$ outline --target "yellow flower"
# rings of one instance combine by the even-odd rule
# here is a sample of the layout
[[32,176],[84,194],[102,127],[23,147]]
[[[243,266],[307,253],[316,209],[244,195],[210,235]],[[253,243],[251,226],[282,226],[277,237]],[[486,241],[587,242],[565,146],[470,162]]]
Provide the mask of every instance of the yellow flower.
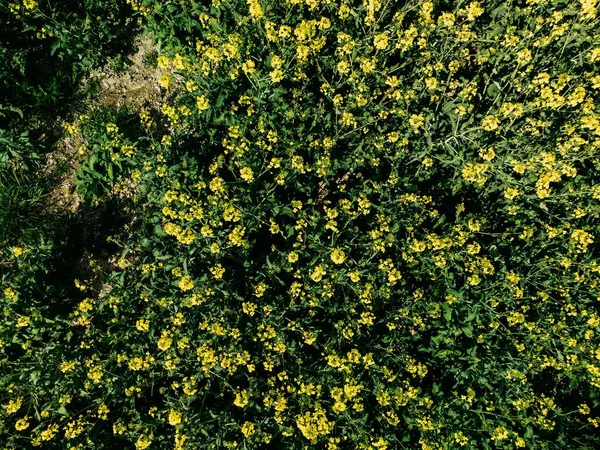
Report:
[[305,332],[307,331],[303,332],[303,338],[304,342],[308,345],[312,345],[316,340],[317,339],[317,335],[313,332]]
[[314,270],[311,275],[311,279],[315,282],[320,282],[326,273],[322,266],[317,266]]
[[430,77],[426,79],[425,82],[427,89],[432,90],[436,89],[438,82],[436,78],[434,77]]
[[356,126],[356,119],[355,119],[353,114],[347,111],[344,111],[342,115],[341,122],[344,125],[349,127],[352,126]]
[[508,439],[509,435],[509,433],[507,429],[503,426],[499,426],[497,427],[496,427],[493,433],[492,438],[494,440],[504,440]]
[[591,234],[581,229],[576,229],[571,235],[571,243],[577,247],[577,252],[586,252],[587,248],[594,240],[594,236]]
[[511,187],[509,188],[507,188],[504,193],[504,197],[508,199],[508,200],[512,200],[520,194],[518,189]]
[[101,419],[105,420],[107,419],[107,415],[110,411],[106,404],[103,403],[99,406],[98,411],[98,417]]
[[473,21],[478,17],[483,14],[485,10],[480,6],[482,5],[478,2],[473,2],[468,5],[467,10],[467,20],[472,21]]
[[255,315],[257,307],[255,303],[249,302],[243,302],[242,304],[242,308],[243,312],[251,317]]
[[149,435],[140,435],[137,440],[135,446],[136,446],[136,450],[146,450],[151,444],[153,439],[153,435],[151,434]]
[[271,67],[274,69],[280,69],[283,67],[283,63],[284,63],[283,59],[276,55],[274,55],[271,59]]
[[34,9],[37,5],[37,2],[34,0],[23,0],[23,4],[26,9],[30,10]]
[[210,270],[215,279],[219,280],[222,279],[223,275],[225,272],[225,270],[220,263],[216,265],[212,268]]
[[380,50],[384,50],[388,47],[389,41],[388,36],[384,33],[382,33],[375,36],[374,40],[374,44],[375,48]]
[[373,447],[374,447],[379,450],[387,450],[388,446],[388,442],[382,438],[380,436],[379,440],[372,443]]
[[18,431],[22,431],[28,428],[29,427],[28,416],[26,416],[23,418],[18,420],[15,424],[15,429]]
[[345,254],[341,249],[337,248],[332,251],[331,256],[331,260],[336,264],[342,264],[345,260]]
[[529,49],[525,48],[517,53],[517,61],[520,66],[526,65],[527,64],[531,61],[532,57],[531,51]]
[[337,69],[340,75],[343,75],[348,73],[349,71],[350,73],[350,66],[349,62],[345,61],[342,61],[337,64]]
[[460,446],[466,446],[468,443],[468,439],[461,431],[454,433],[454,436],[453,434],[456,443]]
[[175,439],[175,445],[174,450],[182,450],[185,442],[187,440],[187,436],[185,435],[180,435],[177,433],[176,432]]
[[48,428],[40,433],[40,439],[43,441],[48,441],[52,439],[57,433],[59,429],[59,428],[58,424],[53,424],[49,426],[48,427]]
[[271,80],[275,83],[282,81],[284,75],[282,70],[280,69],[276,69],[270,72],[270,74]]
[[22,397],[20,397],[14,400],[10,400],[6,408],[6,411],[8,414],[12,414],[18,411],[22,404]]
[[188,291],[194,288],[194,283],[190,275],[186,275],[181,278],[181,279],[178,284],[178,287],[183,291]]
[[271,220],[270,229],[271,234],[277,234],[281,232],[280,228],[278,224]]
[[298,253],[297,253],[293,251],[288,254],[288,262],[290,263],[294,263],[298,261],[299,257]]
[[249,398],[247,393],[245,390],[238,393],[237,393],[235,398],[234,405],[240,408],[244,408],[248,403],[249,402]]
[[170,74],[167,74],[160,76],[158,80],[158,84],[162,87],[167,90],[169,89],[172,83],[172,78]]
[[301,416],[297,416],[296,421],[296,425],[303,435],[310,441],[315,441],[319,435],[326,435],[330,433],[333,428],[333,423],[328,420],[324,411],[319,409],[312,413],[308,411]]
[[160,350],[165,351],[170,348],[172,344],[172,340],[168,331],[166,329],[161,335],[161,337],[158,341],[157,345]]
[[170,62],[169,58],[166,56],[162,55],[160,56],[159,56],[157,61],[159,69],[166,70],[169,68]]
[[75,362],[65,361],[60,364],[60,369],[62,373],[67,373],[73,370],[75,366]]
[[195,92],[198,88],[198,87],[197,83],[193,80],[188,80],[186,83],[186,90],[189,92]]
[[246,422],[242,425],[241,430],[242,434],[246,437],[249,437],[255,433],[255,425],[250,422]]
[[499,127],[500,121],[497,116],[493,115],[490,115],[485,117],[482,121],[482,127],[487,131],[493,131],[498,129]]
[[360,280],[360,273],[357,271],[352,272],[348,273],[348,277],[352,280],[351,281],[356,283],[357,282]]
[[583,415],[589,415],[590,413],[590,409],[588,405],[584,403],[580,405],[578,409],[578,412]]
[[17,299],[17,295],[12,288],[6,288],[3,290],[3,294],[12,301],[15,302]]
[[168,421],[170,425],[175,426],[181,423],[182,417],[181,413],[175,410],[171,409],[168,416]]
[[136,328],[140,331],[145,332],[149,330],[149,320],[147,319],[140,319],[136,321]]
[[242,68],[243,72],[247,74],[247,75],[251,75],[256,72],[255,65],[254,61],[250,60],[248,60],[242,64]]
[[600,47],[595,47],[597,48],[592,49],[588,55],[588,59],[592,62],[594,62],[600,59]]
[[482,149],[479,151],[479,155],[486,161],[490,161],[494,159],[496,155],[494,149],[491,147],[487,149]]
[[96,366],[92,366],[90,370],[88,372],[87,377],[92,380],[95,384],[99,384],[101,379],[103,375],[103,369],[101,366],[97,365]]
[[245,236],[245,228],[242,226],[237,226],[229,233],[228,238],[232,245],[237,246],[242,246],[244,242],[243,239],[244,234]]
[[420,128],[424,125],[425,121],[425,117],[421,114],[418,115],[414,114],[409,118],[409,123],[413,129],[414,133],[419,133]]
[[249,167],[245,167],[240,170],[240,177],[245,181],[250,184],[254,179],[254,175],[252,169]]
[[258,0],[247,0],[247,2],[249,6],[249,12],[251,16],[252,17],[256,20],[261,18],[265,15],[264,14],[263,10]]
[[481,186],[487,181],[486,173],[489,167],[485,164],[473,163],[467,163],[462,170],[462,176],[464,180],[474,183]]
[[202,96],[197,97],[196,101],[197,107],[199,111],[204,111],[210,108],[210,105],[207,99],[204,95],[200,95]]
[[132,359],[131,359],[128,364],[130,370],[136,371],[141,370],[141,369],[143,365],[143,361],[140,357],[136,357]]
[[22,316],[17,320],[16,327],[21,328],[29,326],[30,322],[30,318],[27,316]]
[[268,286],[265,283],[261,282],[255,287],[254,294],[257,297],[263,297],[264,294]]

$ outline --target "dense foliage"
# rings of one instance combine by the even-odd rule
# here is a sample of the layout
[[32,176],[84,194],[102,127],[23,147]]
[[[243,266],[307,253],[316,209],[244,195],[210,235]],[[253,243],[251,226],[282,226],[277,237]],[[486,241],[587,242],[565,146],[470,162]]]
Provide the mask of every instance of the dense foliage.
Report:
[[[122,1],[80,0],[41,2],[34,0],[20,0],[15,2],[5,1],[0,4],[0,105],[0,142],[4,147],[0,155],[0,163],[5,163],[8,156],[31,156],[31,149],[24,149],[27,138],[34,138],[38,154],[44,150],[40,144],[45,144],[54,136],[43,136],[54,133],[49,128],[53,120],[67,114],[79,81],[90,69],[111,59],[116,64],[123,46],[128,39],[127,33],[135,25],[134,18],[130,17],[131,7]],[[24,132],[19,136],[14,135],[17,130]]]
[[595,0],[453,1],[214,0],[210,2],[133,0],[127,1],[143,30],[158,42],[162,104],[150,105],[134,114],[91,108],[64,127],[86,157],[78,173],[79,192],[91,204],[117,198],[129,199],[128,218],[107,239],[118,251],[111,264],[90,257],[84,279],[72,280],[77,290],[52,285],[52,247],[16,242],[5,252],[2,271],[4,321],[0,326],[0,433],[7,448],[327,449],[592,449],[600,446],[600,267],[598,252],[600,203],[599,26]]

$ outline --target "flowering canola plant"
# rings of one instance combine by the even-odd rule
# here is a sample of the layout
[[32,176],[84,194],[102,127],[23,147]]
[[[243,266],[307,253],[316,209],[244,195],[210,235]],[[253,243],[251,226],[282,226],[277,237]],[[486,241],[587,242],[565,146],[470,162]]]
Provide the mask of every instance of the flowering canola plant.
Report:
[[85,285],[66,313],[39,300],[23,272],[36,257],[35,248],[10,256],[16,270],[3,276],[0,358],[0,434],[5,448],[344,449],[541,449],[598,448],[600,444],[600,206],[599,23],[596,0],[479,1],[217,0],[210,2],[131,0],[145,30],[161,42],[159,64],[162,105],[139,112],[137,134],[94,124],[94,113],[80,124],[90,149],[98,139],[110,147],[121,168],[104,196],[130,193],[141,223],[115,237],[123,252],[120,264],[104,277],[111,292]]

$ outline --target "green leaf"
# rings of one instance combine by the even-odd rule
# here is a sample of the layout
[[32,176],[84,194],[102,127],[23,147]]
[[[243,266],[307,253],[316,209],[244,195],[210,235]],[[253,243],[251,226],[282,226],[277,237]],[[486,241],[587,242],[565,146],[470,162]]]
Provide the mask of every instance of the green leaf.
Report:
[[446,321],[450,322],[452,317],[452,311],[451,306],[446,303],[443,304],[444,313],[444,317]]

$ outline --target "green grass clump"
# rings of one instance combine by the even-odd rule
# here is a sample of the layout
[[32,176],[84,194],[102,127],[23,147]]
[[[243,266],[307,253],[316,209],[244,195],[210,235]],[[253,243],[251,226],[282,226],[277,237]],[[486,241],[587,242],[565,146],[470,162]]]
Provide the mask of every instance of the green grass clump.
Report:
[[43,214],[43,209],[46,192],[45,187],[38,177],[22,169],[0,168],[0,246],[8,245],[11,241],[18,239],[29,233],[35,233],[40,227],[40,220]]

